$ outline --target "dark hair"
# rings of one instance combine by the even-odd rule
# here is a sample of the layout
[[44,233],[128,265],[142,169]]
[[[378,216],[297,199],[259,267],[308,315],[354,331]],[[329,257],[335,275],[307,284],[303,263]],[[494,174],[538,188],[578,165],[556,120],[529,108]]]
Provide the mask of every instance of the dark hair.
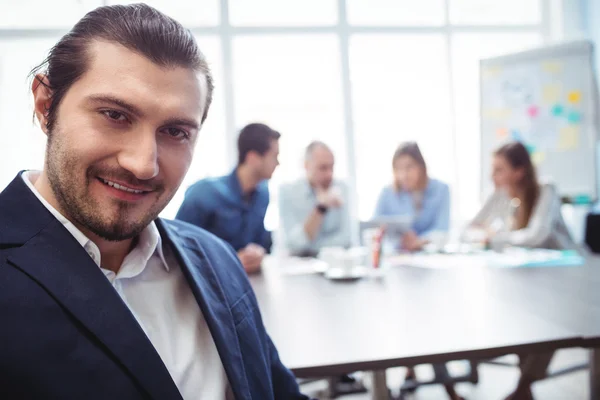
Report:
[[131,4],[99,7],[88,13],[65,35],[51,49],[47,59],[29,73],[41,84],[47,85],[36,75],[41,72],[45,75],[48,81],[47,87],[51,90],[51,103],[47,111],[48,130],[51,131],[56,122],[57,110],[67,91],[85,72],[89,65],[88,47],[93,40],[101,40],[117,43],[147,58],[158,65],[166,67],[185,67],[204,73],[207,81],[207,100],[202,122],[206,118],[212,98],[213,81],[210,69],[191,32],[173,19],[145,4]]
[[261,155],[263,155],[270,149],[272,140],[277,140],[281,137],[280,133],[266,125],[261,123],[251,123],[243,128],[240,132],[238,139],[238,165],[243,164],[249,152],[253,151]]
[[[418,145],[416,142],[405,142],[400,145],[395,152],[393,156],[392,163],[392,168],[400,157],[407,156],[413,159],[417,164],[423,168],[424,174],[427,178],[427,168],[426,163]],[[396,190],[400,190],[401,185],[396,179],[394,182],[394,187]]]
[[521,142],[512,142],[504,145],[495,151],[493,155],[502,157],[514,168],[522,168],[524,172],[520,185],[523,192],[523,198],[520,199],[523,212],[517,214],[515,229],[521,229],[527,227],[530,218],[535,204],[538,198],[540,189],[537,179],[536,172],[527,149]]

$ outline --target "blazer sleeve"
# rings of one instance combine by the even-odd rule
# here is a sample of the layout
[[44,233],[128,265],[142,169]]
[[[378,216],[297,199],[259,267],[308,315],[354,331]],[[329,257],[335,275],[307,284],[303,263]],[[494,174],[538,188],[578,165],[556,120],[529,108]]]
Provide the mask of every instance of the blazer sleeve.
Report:
[[277,399],[304,400],[309,400],[309,398],[301,393],[297,382],[294,376],[283,364],[280,359],[276,348],[270,337],[267,334],[267,341],[270,357],[272,378],[273,386],[274,398]]

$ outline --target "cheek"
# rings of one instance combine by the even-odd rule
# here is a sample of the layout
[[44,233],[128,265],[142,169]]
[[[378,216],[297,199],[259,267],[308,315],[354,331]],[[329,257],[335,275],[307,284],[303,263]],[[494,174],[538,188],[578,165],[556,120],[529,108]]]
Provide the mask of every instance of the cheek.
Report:
[[415,183],[418,182],[419,178],[419,172],[417,169],[413,168],[412,168],[407,175],[408,175],[408,179],[411,183]]
[[183,145],[181,149],[170,149],[162,150],[159,156],[159,168],[164,178],[165,184],[170,187],[179,186],[183,180],[191,164],[193,156],[193,152],[190,147],[185,149]]

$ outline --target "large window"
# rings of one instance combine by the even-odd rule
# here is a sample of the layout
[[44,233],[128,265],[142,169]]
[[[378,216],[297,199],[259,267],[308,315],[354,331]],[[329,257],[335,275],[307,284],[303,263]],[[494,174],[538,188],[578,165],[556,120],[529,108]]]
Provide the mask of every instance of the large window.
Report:
[[375,202],[381,188],[392,181],[392,156],[395,149],[402,141],[417,140],[427,161],[430,175],[452,184],[455,177],[452,149],[454,140],[451,128],[450,103],[446,41],[441,34],[423,34],[367,35],[352,36],[350,44],[350,74],[352,82],[357,178],[357,189],[359,196],[359,217],[367,220],[373,214]]
[[319,139],[329,143],[336,152],[336,172],[341,179],[347,178],[347,162],[343,121],[340,70],[339,44],[336,35],[316,35],[304,36],[244,36],[235,38],[233,52],[236,127],[241,127],[253,121],[265,122],[283,134],[280,143],[280,165],[270,183],[272,202],[265,225],[273,228],[277,226],[277,188],[281,182],[297,178],[302,174],[303,150],[312,140]]
[[[235,141],[238,130],[247,122],[262,121],[281,131],[281,165],[270,184],[272,203],[266,223],[271,228],[277,227],[277,187],[281,182],[295,179],[303,174],[302,159],[304,148],[311,140],[319,138],[330,144],[336,153],[336,172],[339,178],[347,180],[358,197],[352,202],[354,215],[364,219],[371,216],[379,190],[391,182],[391,156],[396,146],[406,140],[417,140],[426,158],[431,175],[449,183],[452,189],[453,219],[468,219],[480,204],[480,172],[478,98],[478,63],[480,58],[513,51],[542,44],[552,19],[546,14],[551,0],[146,0],[150,4],[179,20],[195,34],[213,69],[216,85],[213,105],[199,139],[193,164],[180,190],[162,215],[174,217],[188,185],[201,178],[227,173],[236,162]],[[45,137],[32,121],[31,99],[27,71],[42,59],[52,44],[84,14],[98,5],[135,2],[116,0],[22,0],[0,13],[0,188],[6,185],[19,169],[42,167]]]
[[49,50],[57,38],[39,39],[23,39],[9,39],[0,40],[0,188],[4,188],[16,175],[20,170],[34,168],[40,169],[43,165],[46,138],[44,134],[39,128],[33,117],[33,97],[31,93],[31,81],[28,75],[30,70],[44,60]]
[[494,56],[541,44],[542,40],[541,33],[459,33],[452,36],[452,52],[454,96],[456,123],[456,144],[457,154],[455,167],[460,178],[454,194],[455,210],[458,216],[468,217],[474,214],[480,204],[480,186],[481,179],[491,179],[480,175],[481,168],[479,168],[481,157],[480,151],[479,118],[479,59]]

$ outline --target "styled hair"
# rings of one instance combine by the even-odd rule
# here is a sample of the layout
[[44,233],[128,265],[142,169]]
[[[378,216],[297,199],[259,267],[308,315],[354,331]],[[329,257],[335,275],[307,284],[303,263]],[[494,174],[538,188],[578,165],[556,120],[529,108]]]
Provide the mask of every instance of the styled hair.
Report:
[[238,149],[238,166],[244,163],[248,154],[253,151],[262,156],[269,151],[272,141],[277,140],[281,137],[281,134],[277,131],[262,123],[251,123],[244,127],[240,132],[237,143]]
[[[30,72],[31,76],[51,91],[51,100],[47,113],[47,127],[50,132],[55,125],[58,108],[67,91],[89,68],[90,61],[89,46],[94,41],[103,41],[119,44],[147,58],[159,66],[189,68],[204,74],[207,81],[206,106],[202,118],[202,122],[206,119],[211,102],[214,85],[211,72],[204,55],[200,50],[192,33],[178,22],[146,4],[134,4],[130,5],[117,5],[100,7],[88,13],[66,34],[52,47],[47,58]],[[47,83],[38,77],[38,73],[45,76]]]
[[527,227],[534,207],[539,195],[540,190],[535,168],[532,162],[528,151],[522,143],[518,142],[512,142],[504,145],[497,149],[494,153],[495,156],[503,157],[513,169],[523,169],[523,176],[519,184],[523,194],[523,198],[519,199],[521,202],[520,208],[524,211],[517,214],[515,229],[522,229]]
[[[424,178],[427,179],[427,166],[423,156],[417,143],[415,142],[405,142],[400,145],[396,150],[393,156],[392,161],[392,167],[393,169],[398,159],[404,156],[407,156],[414,160],[423,170]],[[394,178],[393,186],[398,192],[401,188],[401,185],[399,181]]]

